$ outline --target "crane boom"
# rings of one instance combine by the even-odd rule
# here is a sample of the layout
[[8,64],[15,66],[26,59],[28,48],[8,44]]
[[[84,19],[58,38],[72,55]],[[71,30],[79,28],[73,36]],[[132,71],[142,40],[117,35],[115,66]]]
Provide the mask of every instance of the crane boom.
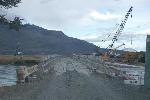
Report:
[[114,45],[114,44],[118,39],[122,32],[124,28],[129,16],[131,15],[131,19],[132,17],[132,10],[133,8],[132,5],[125,16],[124,20],[122,21],[114,36],[112,40],[112,43],[106,48],[108,49],[112,49]]

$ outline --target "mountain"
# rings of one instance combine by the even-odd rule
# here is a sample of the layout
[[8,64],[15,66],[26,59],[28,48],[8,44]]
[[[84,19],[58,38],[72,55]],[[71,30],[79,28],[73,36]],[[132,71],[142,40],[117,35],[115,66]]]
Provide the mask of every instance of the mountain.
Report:
[[21,32],[18,32],[14,30],[10,30],[7,25],[4,25],[0,24],[0,54],[9,54],[13,55],[14,54],[16,49],[18,46],[19,44],[19,47],[23,53],[27,55],[36,54],[74,54],[72,53],[81,54],[87,54],[96,52],[96,46],[92,44],[85,41],[70,37],[66,36],[62,31],[50,30],[45,29],[34,25],[30,25],[28,24],[24,25],[20,31]]

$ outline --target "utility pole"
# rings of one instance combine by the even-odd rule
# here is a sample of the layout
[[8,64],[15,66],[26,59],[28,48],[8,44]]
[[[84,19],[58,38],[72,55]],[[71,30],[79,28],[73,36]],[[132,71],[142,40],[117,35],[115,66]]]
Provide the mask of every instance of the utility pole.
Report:
[[21,50],[20,42],[18,42],[17,45],[14,56],[15,60],[15,62],[13,63],[18,64],[22,64],[23,62],[22,63],[23,57],[23,52]]

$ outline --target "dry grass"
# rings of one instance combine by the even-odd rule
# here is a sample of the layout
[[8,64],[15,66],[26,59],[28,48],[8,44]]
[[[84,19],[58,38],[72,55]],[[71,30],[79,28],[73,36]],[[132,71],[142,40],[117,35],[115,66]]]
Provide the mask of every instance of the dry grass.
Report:
[[33,61],[38,62],[42,59],[43,55],[25,55],[21,58],[20,56],[6,55],[0,55],[0,63],[3,64],[3,63],[6,64],[10,64],[18,60],[22,59],[22,61]]

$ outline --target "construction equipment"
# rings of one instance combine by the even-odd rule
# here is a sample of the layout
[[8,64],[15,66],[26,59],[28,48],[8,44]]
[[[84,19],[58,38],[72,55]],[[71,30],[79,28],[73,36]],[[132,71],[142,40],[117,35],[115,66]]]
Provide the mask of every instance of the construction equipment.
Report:
[[[106,52],[105,53],[101,55],[101,59],[104,60],[108,60],[108,59],[111,54],[111,53],[113,50],[115,42],[119,40],[118,39],[120,36],[122,32],[129,17],[130,15],[132,19],[132,9],[133,9],[132,5],[125,16],[124,20],[122,21],[117,30],[114,36],[113,35],[112,43],[106,48]],[[121,44],[121,46],[122,46],[122,45]]]
[[125,45],[124,43],[120,45],[110,50],[109,49],[109,54],[108,56],[108,52],[102,53],[101,58],[101,59],[106,61],[107,60],[110,58],[112,58],[116,56],[117,56],[116,51],[117,49]]
[[109,53],[111,55],[116,55],[116,50],[121,47],[125,45],[124,43],[110,50]]

